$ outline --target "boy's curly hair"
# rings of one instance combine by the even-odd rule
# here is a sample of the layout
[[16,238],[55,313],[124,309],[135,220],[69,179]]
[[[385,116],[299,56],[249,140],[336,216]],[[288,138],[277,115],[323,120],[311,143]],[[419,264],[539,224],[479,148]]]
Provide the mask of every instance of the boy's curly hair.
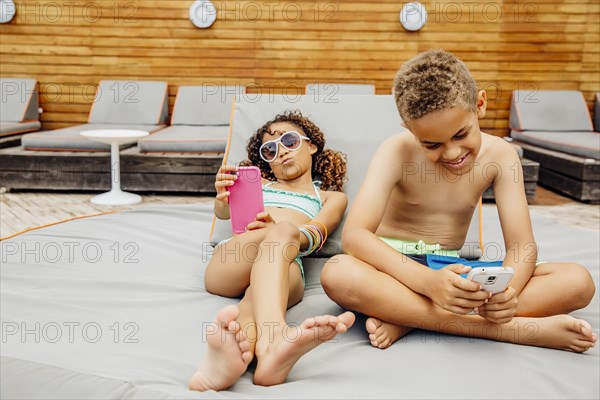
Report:
[[394,83],[394,95],[401,118],[405,121],[413,120],[431,112],[458,105],[462,106],[469,110],[476,111],[477,97],[477,86],[466,65],[459,59],[452,54],[440,49],[425,51],[407,61],[397,72]]
[[312,156],[312,172],[313,179],[317,179],[321,181],[321,190],[330,190],[341,191],[344,183],[347,170],[346,161],[346,155],[338,151],[324,148],[325,144],[325,139],[323,134],[319,128],[298,110],[288,110],[283,113],[278,115],[272,120],[264,124],[249,140],[247,146],[247,151],[249,159],[241,164],[250,164],[259,167],[262,177],[268,180],[275,180],[275,177],[268,163],[260,158],[259,151],[263,138],[265,134],[270,134],[270,127],[273,123],[282,122],[287,122],[296,126],[301,129],[305,136],[309,138],[311,143],[317,147],[317,151]]

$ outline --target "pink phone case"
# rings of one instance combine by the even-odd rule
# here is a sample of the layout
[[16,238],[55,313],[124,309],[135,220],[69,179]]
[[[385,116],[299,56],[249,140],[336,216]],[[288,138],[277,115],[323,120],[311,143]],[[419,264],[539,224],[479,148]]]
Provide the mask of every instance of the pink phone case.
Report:
[[230,195],[229,198],[229,207],[233,233],[244,233],[247,225],[251,222],[256,220],[256,215],[264,211],[264,206],[262,192],[262,184],[260,171],[258,167],[252,166],[247,167],[240,167],[237,173],[238,177],[234,184],[229,188]]

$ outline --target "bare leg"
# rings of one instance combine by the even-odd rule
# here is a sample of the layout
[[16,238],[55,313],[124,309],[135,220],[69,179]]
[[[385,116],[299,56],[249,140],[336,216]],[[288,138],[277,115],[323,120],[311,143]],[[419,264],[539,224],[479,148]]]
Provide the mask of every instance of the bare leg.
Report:
[[[517,311],[517,316],[529,316],[542,317],[568,313],[586,306],[591,300],[594,294],[595,288],[592,278],[588,271],[578,264],[543,263],[537,267],[529,283],[519,296],[519,307]],[[372,317],[366,320],[366,327],[372,346],[385,349],[412,330],[412,328],[406,326],[392,324]],[[549,294],[559,294],[553,301],[539,301],[544,295],[546,299]]]
[[[239,305],[240,311],[238,322],[242,333],[250,345],[250,352],[254,355],[255,351],[255,347],[258,340],[257,325],[254,316],[254,308],[252,296],[252,287],[249,286]],[[289,286],[297,288],[298,289],[290,292],[288,298],[287,308],[289,308],[300,302],[303,296],[303,285],[297,285],[297,283],[301,278],[298,264],[294,262],[289,266],[290,270],[289,275]],[[263,328],[260,328],[262,333]]]
[[541,317],[567,313],[586,307],[593,298],[595,291],[595,286],[589,271],[580,265],[571,263],[542,263],[537,266],[532,277],[518,297],[519,301],[517,316],[524,316]]
[[[298,253],[299,243],[299,231],[295,225],[284,223],[280,223],[270,229],[261,246],[261,254],[269,254],[274,256],[257,258],[252,268],[251,277],[252,302],[257,329],[257,339],[255,353],[257,357],[257,366],[254,377],[255,384],[267,386],[284,382],[293,366],[301,356],[323,342],[331,339],[339,332],[344,332],[355,322],[353,313],[343,313],[340,317],[322,316],[306,319],[298,329],[290,327],[285,323],[285,314],[289,301],[295,299],[300,300],[304,291],[299,270],[288,267]],[[275,251],[270,251],[270,247],[274,247]]]
[[254,261],[259,255],[259,247],[266,234],[267,229],[259,229],[261,230],[252,231],[233,237],[228,241],[216,247],[207,266],[204,277],[205,284],[206,288],[210,293],[227,297],[241,297],[250,283],[250,274]]
[[[543,318],[517,317],[507,324],[494,324],[479,316],[461,315],[448,312],[435,305],[430,299],[414,292],[390,276],[351,256],[342,255],[327,263],[322,273],[321,280],[327,294],[336,302],[346,308],[356,310],[388,324],[410,328],[418,328],[465,336],[478,337],[508,342],[582,352],[594,346],[597,338],[588,322],[566,315],[559,315]],[[550,294],[545,291],[543,297],[533,298],[525,293],[524,306],[533,308],[537,303],[546,302],[551,305],[557,303],[561,293]],[[388,333],[390,343],[403,334]],[[530,286],[545,285],[541,278]],[[407,329],[396,329],[396,332],[407,332]]]
[[[238,307],[234,306],[228,306],[218,312],[216,322],[207,326],[205,332],[208,348],[207,353],[198,370],[191,379],[189,385],[190,389],[202,391],[210,389],[215,390],[222,390],[232,385],[245,371],[254,354],[254,345],[256,341],[256,329],[241,329],[246,321],[253,321],[252,304],[243,298]],[[216,248],[207,267],[205,274],[205,284],[208,291],[214,294],[230,297],[236,297],[243,293],[249,284],[252,265],[258,254],[259,243],[264,239],[266,230],[260,230],[239,235],[220,245]],[[249,334],[250,338],[245,337]]]

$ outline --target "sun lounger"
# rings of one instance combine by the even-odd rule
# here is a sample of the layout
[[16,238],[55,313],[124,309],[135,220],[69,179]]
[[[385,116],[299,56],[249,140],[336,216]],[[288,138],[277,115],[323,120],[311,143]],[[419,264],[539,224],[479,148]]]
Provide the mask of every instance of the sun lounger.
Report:
[[[207,351],[205,330],[220,308],[239,301],[209,294],[202,281],[211,250],[209,234],[213,213],[211,204],[146,208],[74,221],[33,231],[2,242],[3,262],[0,270],[3,338],[0,367],[2,398],[324,398],[340,399],[373,398],[599,398],[600,353],[597,345],[585,355],[416,330],[386,350],[371,348],[364,328],[365,318],[361,315],[350,331],[311,351],[296,364],[285,384],[269,387],[254,386],[249,371],[231,388],[223,392],[190,393],[186,384]],[[279,99],[273,104],[240,102],[236,104],[230,160],[243,156],[234,138],[244,138],[241,126],[251,130],[285,108],[301,109],[325,131],[329,147],[348,151],[349,166],[348,194],[352,196],[357,189],[376,141],[401,129],[392,99],[355,101],[343,96],[336,105],[311,104],[304,100],[289,105]],[[542,260],[579,262],[590,269],[595,282],[599,283],[598,232],[560,223],[533,212],[533,227]],[[304,299],[285,316],[290,324],[298,324],[309,316],[338,313],[342,310],[325,295],[318,279],[325,257],[305,259],[306,284]],[[484,206],[482,221],[486,256],[501,258],[504,244],[495,206]],[[597,293],[590,306],[573,314],[589,321],[596,330],[599,323],[600,308]],[[535,325],[527,331],[537,335]]]
[[39,99],[37,81],[33,79],[23,78],[0,78],[0,96],[1,100],[0,123],[0,146],[5,147],[19,144],[19,139],[14,139],[9,137],[39,130],[41,126],[39,119]]
[[[110,81],[106,80],[99,83],[95,99],[90,112],[87,124],[28,135],[21,140],[25,150],[58,151],[110,151],[110,145],[83,138],[79,133],[85,130],[100,129],[121,129],[142,130],[152,133],[166,126],[168,110],[168,95],[166,82],[141,81]],[[130,143],[121,147],[131,146],[136,143]]]
[[596,94],[594,98],[594,130],[598,133],[600,133],[600,92]]
[[180,153],[219,153],[224,151],[229,131],[229,126],[233,100],[236,96],[245,92],[244,88],[239,86],[181,86],[178,90],[170,126],[148,137],[138,141],[138,147],[141,152]]
[[595,202],[600,201],[600,135],[594,131],[590,114],[581,92],[575,91],[514,91],[512,101],[510,116],[511,137],[516,140],[523,149],[525,157],[541,164],[539,182],[544,185],[580,200]]
[[[232,132],[225,158],[227,162],[234,164],[246,159],[246,142],[252,133],[277,114],[289,109],[299,109],[313,121],[325,134],[327,142],[326,146],[344,152],[348,158],[348,180],[345,186],[345,191],[351,203],[359,188],[370,161],[380,143],[392,135],[404,130],[394,101],[391,95],[366,95],[338,96],[337,102],[322,102],[309,95],[301,97],[292,103],[288,102],[285,96],[265,97],[259,100],[242,98],[237,102],[233,118]],[[478,258],[481,254],[478,226],[474,220],[472,233],[462,252],[464,258]],[[328,256],[341,252],[341,229],[333,233],[321,251],[321,255]],[[230,221],[216,220],[214,239],[214,243],[231,236]]]

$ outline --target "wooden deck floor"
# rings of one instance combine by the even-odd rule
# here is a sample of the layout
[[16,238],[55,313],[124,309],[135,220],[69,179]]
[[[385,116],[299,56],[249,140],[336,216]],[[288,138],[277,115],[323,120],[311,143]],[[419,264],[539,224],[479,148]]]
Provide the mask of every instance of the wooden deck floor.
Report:
[[[10,192],[0,194],[0,237],[6,237],[30,228],[53,223],[75,217],[100,213],[113,210],[132,209],[157,204],[179,204],[212,203],[213,197],[194,195],[185,196],[179,195],[144,195],[142,203],[131,206],[101,206],[92,204],[90,200],[96,193],[65,194],[54,192]],[[600,206],[579,203],[542,188],[538,186],[536,200],[530,205],[530,209],[563,223],[600,230]]]
[[149,206],[159,204],[179,204],[212,203],[213,197],[194,195],[185,196],[177,195],[142,195],[143,201],[139,204],[127,206],[104,206],[92,204],[89,200],[98,193],[90,193],[68,194],[52,192],[12,192],[0,194],[0,237],[4,238],[24,230],[80,216],[95,214],[116,210],[117,211]]

